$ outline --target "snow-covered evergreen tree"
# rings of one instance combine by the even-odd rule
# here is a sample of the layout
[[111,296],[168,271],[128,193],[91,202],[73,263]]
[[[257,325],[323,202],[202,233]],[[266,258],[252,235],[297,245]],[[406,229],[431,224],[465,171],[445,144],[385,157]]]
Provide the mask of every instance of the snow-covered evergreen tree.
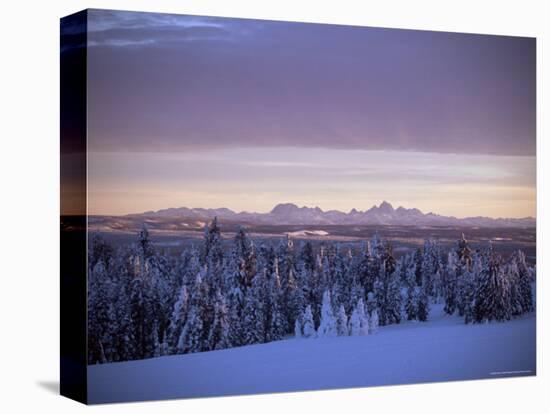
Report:
[[[143,223],[140,231],[138,235],[138,239],[137,248],[139,253],[142,258],[146,259],[151,256],[152,256],[154,252],[152,246],[150,239],[149,233],[147,227],[145,223]],[[144,261],[141,262],[144,263]]]
[[283,292],[284,313],[286,314],[286,322],[287,326],[293,326],[296,319],[300,317],[305,308],[305,302],[303,292],[296,279],[293,267],[288,269],[286,288]]
[[104,341],[109,334],[109,326],[116,321],[112,320],[113,317],[112,312],[109,308],[109,283],[107,273],[102,261],[98,260],[89,272],[88,307],[89,307],[88,318],[88,359],[89,363],[101,363],[108,362],[105,351]]
[[306,338],[312,338],[316,336],[316,333],[311,308],[312,307],[308,305],[305,310],[302,319],[302,329],[303,337]]
[[100,260],[106,268],[108,268],[112,259],[113,259],[115,254],[114,250],[112,246],[106,242],[104,238],[98,234],[92,234],[90,238],[90,249],[88,257],[88,265],[92,270]]
[[192,303],[186,323],[181,333],[177,346],[177,354],[200,352],[203,348],[202,340],[203,330],[203,324],[198,307]]
[[502,260],[500,256],[496,254],[491,243],[486,252],[482,255],[481,270],[477,278],[478,281],[475,294],[474,321],[478,323],[495,320],[502,321],[509,319],[509,311],[508,302],[509,286],[504,273],[502,271]]
[[380,267],[379,276],[375,283],[374,289],[374,293],[377,303],[380,325],[386,325],[396,323],[400,323],[401,319],[402,302],[400,278],[400,270],[396,271],[395,260],[392,254],[392,249],[389,244],[384,247],[382,258],[382,264]]
[[461,276],[458,291],[458,303],[459,315],[463,316],[465,323],[471,323],[475,321],[476,317],[475,313],[476,307],[476,294],[483,268],[482,255],[476,253],[470,257],[470,261],[471,265],[469,269],[465,268]]
[[460,276],[459,263],[459,255],[454,251],[449,252],[443,280],[444,280],[443,286],[445,303],[444,310],[445,312],[450,315],[454,314],[457,308],[460,308],[460,299],[462,286],[459,281]]
[[269,326],[268,317],[268,309],[266,305],[266,279],[265,272],[261,271],[256,274],[252,280],[252,286],[248,290],[245,298],[244,315],[243,323],[244,325],[244,343],[248,345],[259,343],[264,343],[266,339],[267,330]]
[[518,251],[513,255],[511,260],[517,268],[517,276],[518,290],[521,300],[522,313],[531,312],[535,310],[534,303],[534,297],[532,288],[533,278],[531,272],[526,263],[525,255],[522,251]]
[[416,319],[419,321],[424,322],[428,320],[430,307],[429,302],[429,298],[427,293],[424,287],[416,287],[415,292],[414,301],[416,305],[417,312]]
[[320,325],[318,329],[317,333],[319,337],[329,337],[336,336],[337,333],[336,328],[336,319],[333,312],[330,293],[327,289],[323,295],[323,299],[321,311],[321,318]]
[[367,301],[365,307],[366,312],[369,317],[376,308],[377,310],[377,303],[376,298],[374,294],[374,292],[368,292],[367,297]]
[[162,356],[161,343],[159,339],[158,329],[158,325],[155,320],[155,322],[153,325],[152,333],[153,347],[153,357],[157,357]]
[[424,248],[422,260],[422,265],[421,269],[422,273],[422,285],[425,291],[428,296],[435,296],[435,290],[434,279],[439,269],[438,249],[435,241],[430,239],[426,239],[424,244]]
[[340,305],[337,316],[336,325],[336,332],[338,336],[345,336],[349,335],[348,324],[348,319],[343,305]]
[[353,311],[349,320],[349,333],[353,336],[357,336],[368,335],[369,331],[369,324],[368,317],[365,312],[364,302],[361,298],[356,305]]
[[166,341],[168,348],[168,352],[174,354],[177,350],[177,346],[181,332],[185,324],[189,302],[189,296],[187,287],[183,285],[180,290],[178,297],[174,305],[170,320]]
[[348,250],[338,244],[337,246],[334,269],[334,279],[331,296],[335,312],[339,311],[339,306],[343,305],[345,309],[351,307],[350,295],[352,279],[350,272],[351,256]]
[[376,309],[375,308],[369,318],[369,334],[374,334],[378,332],[379,322],[378,310]]
[[143,281],[141,277],[137,277],[132,280],[130,291],[130,298],[129,302],[130,310],[130,317],[132,322],[131,329],[131,335],[134,340],[133,352],[134,354],[133,359],[140,359],[149,357],[147,349],[151,339],[149,335],[148,326],[148,302],[147,297],[144,293]]
[[269,307],[269,314],[268,339],[270,341],[282,339],[285,335],[287,331],[287,321],[284,314],[283,303],[283,293],[281,289],[280,279],[278,271],[278,267],[277,260],[275,259],[272,273],[269,282],[269,291],[266,299]]
[[228,311],[225,299],[221,292],[217,290],[215,298],[214,311],[214,318],[210,329],[208,341],[210,345],[211,349],[217,350],[220,349],[224,349],[230,347],[229,336],[229,318]]
[[221,261],[223,256],[223,252],[221,248],[221,230],[218,224],[217,216],[210,222],[210,224],[204,227],[204,242],[202,247],[201,258],[202,264],[206,264],[209,259],[216,263]]
[[418,305],[416,299],[417,299],[415,294],[417,286],[416,279],[416,265],[414,261],[411,261],[406,271],[405,288],[406,286],[406,295],[404,305],[404,309],[406,316],[409,321],[417,319],[418,315]]
[[303,335],[302,330],[302,325],[300,320],[298,319],[296,319],[294,329],[294,334],[295,338],[302,338]]

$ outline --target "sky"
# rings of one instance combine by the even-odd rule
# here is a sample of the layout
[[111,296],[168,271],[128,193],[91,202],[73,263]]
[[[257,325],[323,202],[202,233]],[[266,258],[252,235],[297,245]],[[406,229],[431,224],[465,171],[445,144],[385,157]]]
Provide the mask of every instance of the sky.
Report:
[[536,133],[535,39],[528,38],[188,16],[91,10],[88,15],[88,204],[89,214],[125,214],[172,207],[227,207],[237,211],[267,212],[280,202],[346,211],[367,209],[385,199],[393,204],[454,216],[535,217]]

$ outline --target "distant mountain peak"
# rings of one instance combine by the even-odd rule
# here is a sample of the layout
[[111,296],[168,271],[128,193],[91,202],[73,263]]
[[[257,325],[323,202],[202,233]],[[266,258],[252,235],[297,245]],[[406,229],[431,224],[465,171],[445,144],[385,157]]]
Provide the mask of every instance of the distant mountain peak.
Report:
[[299,209],[299,208],[296,204],[290,203],[279,203],[271,210],[271,214],[279,215],[283,214],[287,214],[293,211],[295,211]]
[[347,213],[337,210],[330,210],[324,211],[318,207],[299,206],[293,203],[278,203],[269,213],[243,212],[237,213],[227,208],[170,208],[131,216],[179,217],[204,221],[213,219],[215,217],[227,221],[276,225],[395,225],[418,226],[513,227],[533,227],[536,223],[536,219],[531,217],[521,218],[502,218],[474,217],[458,218],[451,216],[444,216],[430,212],[425,214],[416,208],[407,208],[400,206],[396,209],[387,201],[383,201],[364,212],[353,208]]
[[383,201],[378,208],[378,210],[384,213],[390,213],[394,211],[394,209],[392,205],[388,202],[387,201]]

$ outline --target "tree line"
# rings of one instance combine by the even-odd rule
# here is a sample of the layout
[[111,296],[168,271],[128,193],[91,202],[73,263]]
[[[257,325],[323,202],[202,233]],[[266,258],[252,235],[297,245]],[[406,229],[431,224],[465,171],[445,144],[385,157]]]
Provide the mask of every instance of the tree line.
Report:
[[527,265],[524,254],[519,250],[505,259],[490,246],[473,252],[463,235],[453,248],[446,251],[433,240],[426,240],[422,249],[396,259],[391,244],[377,235],[354,249],[339,242],[324,242],[317,249],[308,241],[302,241],[297,247],[289,236],[274,243],[251,241],[243,227],[235,235],[229,248],[224,248],[219,223],[214,219],[206,228],[200,245],[186,248],[177,257],[154,249],[146,227],[142,227],[134,244],[115,248],[96,234],[90,242],[88,266],[88,347],[89,363],[103,363],[222,349],[279,340],[292,335],[304,338],[328,336],[373,334],[382,326],[399,323],[404,320],[428,321],[432,303],[444,303],[445,313],[461,315],[466,323],[508,320],[534,310],[533,296],[534,268]]

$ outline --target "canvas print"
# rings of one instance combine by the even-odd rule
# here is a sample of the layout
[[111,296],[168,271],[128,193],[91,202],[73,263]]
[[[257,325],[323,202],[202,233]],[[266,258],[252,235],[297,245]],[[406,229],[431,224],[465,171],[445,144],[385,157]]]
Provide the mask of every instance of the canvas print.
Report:
[[[536,42],[533,38],[88,9],[62,20],[62,221],[62,311],[66,326],[82,324],[62,355],[62,371],[79,379],[85,402],[94,403],[300,391],[536,375]],[[82,306],[84,314],[70,312],[71,306]]]

